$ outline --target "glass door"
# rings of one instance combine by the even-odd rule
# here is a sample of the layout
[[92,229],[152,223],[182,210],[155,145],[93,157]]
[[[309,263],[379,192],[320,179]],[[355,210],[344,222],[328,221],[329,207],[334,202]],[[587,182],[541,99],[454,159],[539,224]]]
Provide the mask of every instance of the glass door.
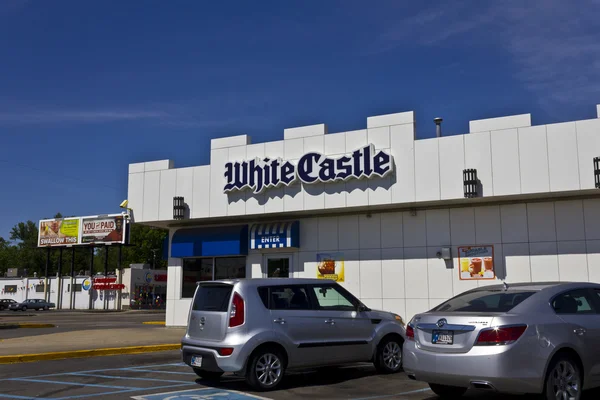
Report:
[[263,272],[263,276],[270,278],[289,278],[292,271],[292,255],[288,254],[274,254],[272,255],[265,255],[265,265],[266,267]]

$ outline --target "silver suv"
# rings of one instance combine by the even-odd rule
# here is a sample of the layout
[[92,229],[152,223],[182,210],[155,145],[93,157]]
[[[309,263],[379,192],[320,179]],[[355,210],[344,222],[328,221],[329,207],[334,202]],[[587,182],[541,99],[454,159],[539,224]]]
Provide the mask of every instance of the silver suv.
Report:
[[257,390],[271,390],[278,386],[286,370],[308,368],[359,362],[372,362],[380,373],[396,373],[402,368],[402,346],[405,339],[404,322],[400,316],[387,312],[371,310],[345,289],[333,281],[313,279],[271,278],[215,281],[199,283],[190,309],[187,332],[182,341],[182,356],[185,363],[191,366],[200,377],[206,380],[217,380],[226,372],[244,376],[249,384]]

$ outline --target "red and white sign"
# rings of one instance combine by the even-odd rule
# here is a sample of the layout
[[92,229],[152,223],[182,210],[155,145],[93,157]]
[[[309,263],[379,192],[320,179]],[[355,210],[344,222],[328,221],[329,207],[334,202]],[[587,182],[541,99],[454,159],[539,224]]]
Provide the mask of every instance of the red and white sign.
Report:
[[125,285],[123,284],[116,284],[117,278],[95,278],[93,282],[92,288],[95,290],[121,290],[125,289]]

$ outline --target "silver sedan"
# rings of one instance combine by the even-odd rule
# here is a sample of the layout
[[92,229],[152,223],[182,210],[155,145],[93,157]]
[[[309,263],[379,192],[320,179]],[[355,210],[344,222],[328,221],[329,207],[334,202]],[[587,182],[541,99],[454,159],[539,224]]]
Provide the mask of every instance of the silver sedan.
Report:
[[600,285],[589,283],[525,283],[520,284],[484,286],[461,294],[441,304],[428,312],[415,315],[408,325],[406,332],[407,339],[403,345],[404,369],[411,379],[427,382],[434,393],[443,398],[454,398],[462,396],[468,388],[517,394],[542,394],[547,399],[579,400],[583,390],[600,386]]

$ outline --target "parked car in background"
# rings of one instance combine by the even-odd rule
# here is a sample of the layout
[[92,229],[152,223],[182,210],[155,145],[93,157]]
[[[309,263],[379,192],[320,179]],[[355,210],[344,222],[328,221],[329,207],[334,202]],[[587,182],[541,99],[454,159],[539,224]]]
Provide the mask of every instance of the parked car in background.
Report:
[[11,304],[16,304],[17,302],[13,299],[0,299],[0,311],[8,309]]
[[22,302],[18,303],[10,304],[9,309],[15,311],[40,310],[48,310],[51,308],[55,308],[55,304],[41,299],[27,299]]
[[394,313],[371,310],[349,292],[332,280],[272,278],[229,280],[198,283],[190,311],[187,331],[182,341],[182,359],[202,378],[209,380],[218,380],[225,371],[244,376],[248,383],[257,390],[271,390],[278,386],[287,370],[361,362],[373,362],[380,373],[394,373],[401,370],[402,352],[405,330],[402,318]]
[[458,398],[469,388],[518,394],[543,394],[544,399],[565,399],[580,400],[583,390],[600,386],[600,285],[591,283],[526,283],[520,284],[486,286],[465,292],[441,304],[428,312],[416,315],[407,326],[407,339],[404,345],[404,370],[411,379],[427,382],[435,393],[442,398]]

